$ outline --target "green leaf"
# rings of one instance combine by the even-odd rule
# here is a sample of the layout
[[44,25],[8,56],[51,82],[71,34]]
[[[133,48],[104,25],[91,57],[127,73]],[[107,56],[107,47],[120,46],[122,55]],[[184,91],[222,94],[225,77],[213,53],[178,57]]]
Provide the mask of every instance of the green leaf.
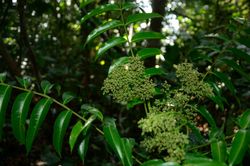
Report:
[[122,6],[122,10],[129,10],[133,8],[137,8],[139,6],[135,3],[131,2],[125,2]]
[[157,68],[154,67],[150,68],[146,68],[145,71],[145,75],[150,76],[150,77],[153,76],[158,75],[162,75],[166,74],[162,68]]
[[218,130],[216,123],[213,117],[205,107],[201,106],[198,110],[199,113],[206,119],[209,124],[213,129],[217,129]]
[[85,123],[84,125],[80,122],[82,121],[78,121],[74,126],[70,134],[69,141],[70,149],[72,154],[72,152],[74,147],[77,140],[77,139],[81,133],[84,133],[85,136],[86,131],[87,131],[91,124],[96,118],[93,114]]
[[48,94],[52,88],[53,87],[53,83],[52,85],[49,81],[45,80],[43,80],[41,83],[41,87],[43,91],[44,94]]
[[84,162],[85,157],[89,146],[90,134],[87,134],[78,147],[78,153],[82,161]]
[[25,124],[26,126],[26,120],[28,113],[33,94],[30,92],[25,92],[20,94],[16,97],[16,98],[13,105],[11,115],[11,123],[13,131],[13,133],[17,140],[22,144],[26,143],[25,142],[25,133],[26,129]]
[[76,95],[72,92],[65,92],[65,94],[64,92],[62,96],[63,102],[63,104],[67,104],[68,103],[75,98]]
[[226,74],[220,72],[214,71],[213,74],[217,77],[223,82],[224,82],[226,86],[235,97],[236,94],[236,90],[233,84]]
[[143,104],[144,102],[144,101],[139,99],[135,99],[131,101],[129,101],[127,105],[128,109],[130,109],[139,104]]
[[225,140],[216,140],[212,142],[211,145],[211,150],[212,156],[215,161],[224,162],[226,159],[226,154],[227,156],[226,149],[226,144]]
[[242,129],[240,129],[236,134],[234,139],[233,140],[230,152],[229,153],[229,166],[231,166],[236,165],[241,163],[247,149],[247,146],[250,142],[250,138],[249,140],[250,134],[250,130]]
[[38,133],[38,131],[44,121],[47,114],[51,105],[53,102],[51,99],[47,98],[43,98],[36,104],[31,114],[30,123],[27,131],[26,142],[26,149],[28,154],[32,146],[34,140]]
[[145,49],[141,49],[141,50],[137,52],[137,54],[142,60],[146,59],[150,57],[153,57],[154,56],[162,53],[160,49],[156,48],[143,48]]
[[87,110],[88,112],[96,116],[99,120],[103,121],[103,113],[102,115],[101,111],[98,110],[98,109],[87,104],[83,104],[81,107],[81,109]]
[[115,11],[119,10],[119,6],[116,4],[107,4],[99,6],[92,10],[84,16],[81,20],[81,24],[82,24],[87,20],[92,17],[103,13],[106,12],[111,11]]
[[198,141],[201,143],[205,143],[205,139],[204,138],[201,134],[199,129],[191,123],[189,122],[188,121],[187,125],[192,131],[195,135],[196,136]]
[[112,29],[123,25],[124,24],[120,21],[118,20],[113,20],[108,22],[107,22],[103,24],[97,28],[95,29],[88,35],[85,45],[91,41],[102,33],[110,29]]
[[83,8],[89,4],[93,2],[95,2],[95,0],[82,0],[80,6],[80,8]]
[[250,81],[250,75],[245,72],[240,65],[239,65],[232,60],[226,59],[221,59],[222,63],[223,62],[234,69],[235,70],[245,78],[249,81]]
[[245,129],[250,128],[250,109],[247,109],[241,116],[239,122],[239,126],[240,124],[241,129]]
[[0,73],[0,82],[3,83],[5,81],[6,77],[7,74],[5,73]]
[[105,119],[104,124],[103,130],[104,132],[104,136],[107,142],[114,151],[118,156],[123,165],[124,166],[132,166],[132,147],[131,143],[127,142],[128,140],[121,139],[116,127],[115,123],[113,119]]
[[109,73],[111,73],[113,69],[114,69],[118,66],[128,63],[128,57],[122,57],[120,58],[119,58],[113,62],[114,63],[110,66],[108,74]]
[[245,52],[244,52],[241,50],[236,48],[233,48],[229,49],[233,54],[235,58],[239,59],[243,59],[247,61],[249,64],[250,62],[250,55]]
[[73,111],[68,110],[64,110],[66,111],[61,112],[56,119],[54,126],[53,133],[53,144],[57,153],[61,156],[62,147],[64,135],[65,135],[67,127],[68,127],[71,118],[72,112]]
[[135,34],[134,35],[132,38],[132,42],[137,42],[142,40],[153,39],[163,39],[164,37],[161,33],[155,32],[139,32]]
[[242,37],[237,41],[244,45],[248,47],[249,49],[250,47],[250,38],[245,36],[243,37]]
[[153,159],[155,160],[150,160],[143,163],[141,166],[181,166],[176,162],[162,162],[164,161],[157,159]]
[[185,159],[183,166],[228,166],[225,163],[216,161],[208,158],[202,157],[195,157],[191,156],[193,157],[186,157],[186,161]]
[[209,97],[213,102],[217,104],[222,111],[224,111],[224,103],[223,105],[224,98],[218,95],[213,96]]
[[122,44],[126,42],[126,39],[122,37],[115,37],[111,39],[106,42],[101,46],[97,52],[96,59],[100,58],[105,52],[111,48],[113,48],[115,46]]
[[31,84],[31,77],[27,76],[26,76],[23,78],[16,77],[17,80],[20,85],[26,89],[28,89],[28,88]]
[[162,17],[160,14],[156,13],[139,13],[135,14],[129,15],[126,21],[126,25],[128,25],[132,23],[136,23],[147,20],[148,19],[157,18]]
[[3,133],[3,126],[5,122],[5,117],[6,111],[10,97],[12,89],[11,86],[0,85],[0,140],[2,139]]

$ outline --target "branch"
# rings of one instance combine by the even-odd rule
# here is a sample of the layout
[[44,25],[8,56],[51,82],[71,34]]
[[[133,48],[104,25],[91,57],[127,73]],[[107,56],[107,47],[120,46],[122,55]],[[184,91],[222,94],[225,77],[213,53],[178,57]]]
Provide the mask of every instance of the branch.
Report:
[[0,54],[3,58],[5,63],[6,63],[10,70],[10,73],[15,76],[20,76],[21,74],[20,68],[19,68],[17,64],[11,56],[7,51],[7,50],[2,40],[0,40]]
[[37,66],[35,55],[33,50],[30,44],[28,37],[27,31],[26,20],[24,12],[26,8],[26,0],[17,0],[18,4],[18,8],[20,23],[20,39],[22,44],[28,49],[27,54],[29,59],[31,63],[32,68],[35,76],[38,81],[40,82],[40,75]]

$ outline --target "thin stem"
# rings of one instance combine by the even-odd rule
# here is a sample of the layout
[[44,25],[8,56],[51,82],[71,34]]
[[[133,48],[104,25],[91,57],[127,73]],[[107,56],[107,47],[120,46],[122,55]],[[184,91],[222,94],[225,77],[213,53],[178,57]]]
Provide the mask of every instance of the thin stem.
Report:
[[146,102],[144,102],[144,108],[147,115],[148,115],[149,112],[147,106]]
[[[45,98],[49,98],[55,103],[61,107],[67,110],[69,110],[77,117],[82,120],[86,122],[87,120],[76,112],[71,109],[67,106],[63,104],[57,100],[45,94],[34,91],[27,89],[26,89],[16,86],[3,83],[0,83],[0,85],[10,86],[15,89],[28,92],[32,92],[34,94]],[[94,124],[95,129],[101,134],[104,135],[103,131],[102,131],[97,127]]]

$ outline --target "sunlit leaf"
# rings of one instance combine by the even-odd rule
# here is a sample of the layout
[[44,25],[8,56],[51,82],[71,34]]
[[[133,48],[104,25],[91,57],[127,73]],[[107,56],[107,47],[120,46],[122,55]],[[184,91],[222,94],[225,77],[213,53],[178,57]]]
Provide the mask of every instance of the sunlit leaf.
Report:
[[145,162],[140,165],[142,166],[181,166],[176,162],[165,162],[161,160],[157,159],[153,159],[155,160],[150,160]]
[[13,131],[13,133],[17,140],[22,144],[26,143],[25,142],[26,128],[26,121],[30,105],[32,97],[33,96],[31,92],[26,92],[19,94],[16,98],[13,105],[11,115],[11,124]]
[[53,144],[57,153],[58,153],[60,157],[61,155],[63,140],[64,137],[68,126],[71,118],[72,112],[70,110],[66,110],[62,112],[61,112],[56,119],[54,124],[53,135]]
[[132,38],[132,42],[137,42],[142,40],[153,39],[163,39],[164,37],[161,33],[155,32],[138,32],[137,34],[136,32]]
[[111,48],[113,48],[115,46],[122,44],[126,42],[126,39],[122,37],[115,37],[107,41],[101,46],[97,52],[96,57],[96,59],[100,58],[103,54]]
[[99,6],[92,10],[84,16],[81,20],[81,24],[82,24],[87,20],[92,17],[103,13],[105,12],[112,11],[120,10],[118,5],[116,4],[107,4]]
[[160,49],[156,48],[145,48],[141,49],[141,50],[137,52],[137,54],[142,60],[146,59],[150,57],[154,57],[154,56],[162,53]]
[[36,104],[31,114],[29,126],[27,131],[26,142],[26,149],[28,154],[30,150],[34,141],[34,140],[38,133],[39,129],[44,121],[47,114],[49,110],[51,103],[52,105],[52,100],[47,98],[43,98]]
[[5,117],[6,111],[10,97],[12,89],[10,86],[0,85],[0,140],[2,139],[3,133],[3,128],[5,121]]
[[103,24],[97,28],[95,29],[88,35],[85,45],[98,36],[102,33],[108,30],[124,25],[123,24],[121,21],[117,20],[113,20],[108,22],[107,22]]
[[147,20],[148,19],[157,18],[162,17],[160,14],[156,13],[139,13],[135,14],[129,15],[126,21],[126,25],[128,25],[132,23],[136,23]]

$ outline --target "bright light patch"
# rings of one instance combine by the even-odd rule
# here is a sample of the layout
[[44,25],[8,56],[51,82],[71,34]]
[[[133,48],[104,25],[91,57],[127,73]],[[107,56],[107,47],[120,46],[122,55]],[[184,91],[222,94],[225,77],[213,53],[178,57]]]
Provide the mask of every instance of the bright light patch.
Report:
[[160,66],[159,65],[155,65],[155,68],[160,68]]
[[101,66],[105,65],[105,61],[103,60],[101,60],[100,63],[100,65],[103,65]]

